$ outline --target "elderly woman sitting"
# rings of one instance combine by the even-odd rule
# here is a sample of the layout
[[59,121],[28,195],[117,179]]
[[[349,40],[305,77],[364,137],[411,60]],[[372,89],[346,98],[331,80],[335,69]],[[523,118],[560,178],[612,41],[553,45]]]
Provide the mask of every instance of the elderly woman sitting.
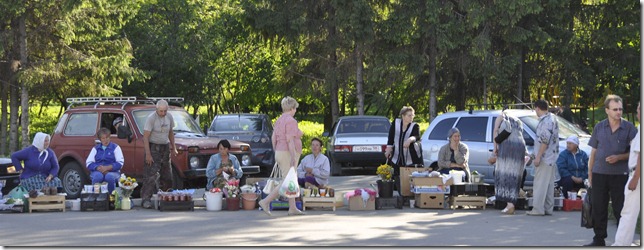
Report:
[[448,133],[448,139],[449,141],[446,145],[442,146],[439,152],[438,159],[439,172],[445,174],[449,174],[450,170],[465,171],[465,182],[469,182],[470,172],[468,163],[469,155],[469,151],[468,146],[460,141],[460,131],[456,128],[452,128]]

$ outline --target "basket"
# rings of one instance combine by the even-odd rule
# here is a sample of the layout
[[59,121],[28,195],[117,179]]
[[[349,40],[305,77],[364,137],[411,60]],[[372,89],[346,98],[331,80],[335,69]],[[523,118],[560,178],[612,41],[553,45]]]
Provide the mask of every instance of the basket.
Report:
[[483,183],[484,181],[484,175],[471,175],[471,179],[472,181],[470,182],[475,183]]

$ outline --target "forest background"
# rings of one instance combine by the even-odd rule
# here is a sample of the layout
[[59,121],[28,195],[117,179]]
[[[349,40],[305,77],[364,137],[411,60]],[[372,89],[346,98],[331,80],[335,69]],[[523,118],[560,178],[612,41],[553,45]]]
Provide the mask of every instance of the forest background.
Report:
[[31,144],[30,139],[36,131],[52,132],[58,118],[68,105],[65,98],[96,96],[177,96],[185,98],[186,109],[206,127],[216,114],[236,112],[265,113],[274,118],[281,113],[279,102],[285,96],[294,96],[300,104],[297,118],[318,133],[328,129],[339,116],[365,114],[386,116],[393,119],[404,104],[416,108],[416,120],[427,124],[440,113],[469,108],[481,109],[483,104],[530,102],[543,97],[556,106],[570,107],[582,119],[592,117],[589,128],[601,118],[603,97],[610,93],[623,96],[626,113],[633,113],[640,99],[641,5],[635,0],[619,0],[324,0],[310,1],[264,0],[2,0],[0,6],[0,156]]

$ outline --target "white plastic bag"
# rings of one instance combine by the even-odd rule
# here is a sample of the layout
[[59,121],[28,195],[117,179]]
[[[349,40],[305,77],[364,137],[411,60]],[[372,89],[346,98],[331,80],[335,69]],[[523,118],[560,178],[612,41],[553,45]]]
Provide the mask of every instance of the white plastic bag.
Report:
[[300,196],[300,188],[298,182],[297,175],[294,167],[291,167],[288,172],[287,176],[284,179],[281,186],[280,185],[279,193],[280,195],[289,198],[295,198]]

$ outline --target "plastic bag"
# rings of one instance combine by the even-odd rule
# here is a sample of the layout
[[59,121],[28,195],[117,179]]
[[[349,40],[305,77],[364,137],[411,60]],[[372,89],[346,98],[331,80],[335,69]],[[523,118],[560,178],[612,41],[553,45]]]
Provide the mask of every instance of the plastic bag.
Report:
[[293,166],[289,170],[287,175],[281,185],[279,189],[279,194],[282,196],[289,198],[295,198],[300,196],[300,188],[298,182],[297,175]]
[[594,224],[594,223],[591,212],[592,212],[591,199],[591,188],[588,188],[587,192],[584,198],[582,203],[581,222],[581,227],[589,228],[593,228]]
[[8,195],[10,198],[17,199],[26,199],[25,196],[25,194],[29,195],[29,191],[24,187],[20,185],[18,185],[8,193]]

